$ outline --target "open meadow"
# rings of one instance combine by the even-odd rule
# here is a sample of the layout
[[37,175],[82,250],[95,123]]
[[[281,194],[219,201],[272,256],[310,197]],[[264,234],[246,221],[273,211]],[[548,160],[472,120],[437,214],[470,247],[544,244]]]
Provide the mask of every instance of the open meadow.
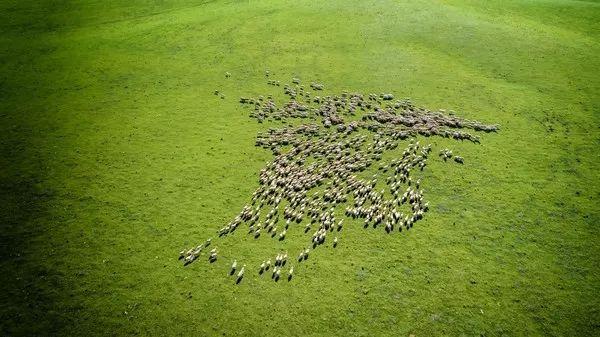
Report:
[[[599,336],[600,330],[600,3],[595,1],[545,0],[318,1],[80,0],[0,0],[0,336]],[[309,219],[293,223],[281,237],[283,218],[275,235],[248,231],[248,225],[220,237],[217,232],[232,222],[261,186],[258,174],[276,158],[272,150],[254,144],[269,129],[316,123],[325,134],[337,134],[340,123],[327,128],[316,118],[257,118],[251,104],[240,104],[240,97],[272,96],[280,107],[296,93],[284,93],[284,85],[312,92],[308,102],[316,96],[377,93],[371,101],[409,103],[452,116],[499,127],[496,132],[471,132],[479,142],[412,133],[384,152],[381,164],[400,159],[410,143],[431,144],[432,151],[422,172],[415,168],[427,205],[414,206],[424,216],[401,231],[401,223],[387,234],[384,222],[378,228],[344,215],[345,204],[338,206],[337,220],[345,218],[343,231],[317,233],[324,243],[311,246],[311,235],[318,227],[303,231]],[[260,264],[281,252],[290,256],[279,281],[259,272]],[[210,239],[212,243],[194,262],[184,266],[178,255]],[[357,174],[366,179],[386,169],[375,163]],[[246,269],[238,283],[229,273],[233,260]],[[437,155],[446,148],[464,159],[463,163]],[[365,126],[355,134],[370,138],[378,131]],[[296,257],[308,246],[311,257],[299,263]],[[208,260],[212,248],[219,249],[212,264]],[[345,127],[361,116],[347,115]],[[273,147],[284,153],[294,146]],[[350,147],[360,138],[346,138]],[[305,164],[320,163],[317,155]],[[377,190],[386,186],[380,175]],[[393,101],[377,94],[393,94]],[[334,145],[343,138],[328,138]]]

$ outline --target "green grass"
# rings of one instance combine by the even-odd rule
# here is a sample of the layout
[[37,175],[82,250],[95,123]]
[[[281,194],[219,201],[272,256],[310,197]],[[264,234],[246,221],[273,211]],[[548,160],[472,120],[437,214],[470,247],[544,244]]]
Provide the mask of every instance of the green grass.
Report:
[[[346,336],[517,335],[588,336],[600,334],[600,213],[599,133],[600,89],[600,3],[588,1],[222,1],[5,1],[0,2],[0,250],[1,256],[0,335],[135,335]],[[252,272],[237,286],[225,274],[232,258],[255,264],[281,246],[302,244],[298,235],[276,245],[270,240],[253,240],[240,233],[219,243],[222,258],[213,267],[201,260],[183,269],[176,253],[211,236],[236,215],[258,185],[258,173],[272,154],[254,146],[255,134],[269,125],[256,123],[237,102],[238,97],[274,92],[264,81],[265,68],[283,83],[295,76],[325,83],[328,91],[392,92],[398,97],[410,97],[418,106],[453,109],[461,116],[503,126],[500,133],[483,135],[481,145],[431,138],[436,147],[450,147],[465,158],[464,167],[431,160],[424,186],[433,209],[410,232],[389,236],[380,231],[349,228],[338,249],[316,250],[291,282],[273,282]],[[223,101],[212,94],[217,88],[228,96]]]

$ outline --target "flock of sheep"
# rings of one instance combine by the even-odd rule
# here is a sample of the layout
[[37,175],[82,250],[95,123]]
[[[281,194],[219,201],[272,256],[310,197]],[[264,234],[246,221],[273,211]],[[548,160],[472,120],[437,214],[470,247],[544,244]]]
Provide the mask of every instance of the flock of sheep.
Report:
[[[277,104],[272,96],[240,99],[240,103],[251,107],[251,116],[260,122],[269,121],[282,121],[287,125],[257,135],[256,145],[271,149],[276,158],[260,171],[258,189],[253,193],[252,200],[230,223],[218,230],[219,237],[230,236],[240,228],[257,240],[263,237],[285,241],[289,230],[299,230],[307,236],[307,245],[298,252],[297,264],[304,262],[310,253],[330,240],[332,249],[339,244],[344,225],[344,217],[361,221],[364,228],[382,228],[388,233],[411,229],[429,209],[421,184],[420,172],[425,169],[432,150],[430,145],[422,145],[415,138],[419,136],[434,136],[479,142],[479,138],[468,131],[495,132],[499,127],[455,117],[453,112],[435,111],[415,107],[409,100],[394,100],[394,95],[386,93],[365,95],[345,92],[334,96],[321,96],[313,94],[302,85],[300,79],[294,78],[291,85],[285,84],[283,88],[288,100],[282,105]],[[274,259],[267,258],[255,269],[261,276],[269,270],[273,280],[278,281],[283,273],[287,273],[288,280],[292,279],[294,268],[287,252],[278,252]],[[180,259],[188,264],[198,259],[211,243],[210,239],[204,243],[181,252]],[[237,260],[231,264],[230,276],[236,275],[238,284],[244,278],[246,264],[238,270]],[[215,262],[218,257],[217,247],[208,252],[208,261]],[[444,161],[453,157],[452,151],[444,149],[439,154]],[[309,88],[320,93],[325,88],[319,83],[312,83]],[[402,141],[409,143],[401,153],[394,151]],[[455,162],[462,164],[464,159],[454,155]],[[279,86],[279,81],[268,80],[268,84]],[[391,153],[391,160],[384,160],[384,155]],[[300,119],[302,123],[291,123]]]

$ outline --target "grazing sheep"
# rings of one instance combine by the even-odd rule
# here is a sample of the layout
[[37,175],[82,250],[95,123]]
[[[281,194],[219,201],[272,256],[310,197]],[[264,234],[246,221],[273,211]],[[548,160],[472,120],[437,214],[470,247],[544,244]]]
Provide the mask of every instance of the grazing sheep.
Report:
[[231,271],[230,273],[232,276],[235,272],[237,268],[237,260],[234,260],[231,266]]
[[237,283],[239,284],[243,278],[245,270],[246,265],[244,264],[240,271],[238,272],[237,277]]
[[[311,85],[310,85],[313,90],[323,90],[324,86],[323,84],[317,83],[311,83]],[[317,98],[318,100],[318,97]]]
[[216,261],[217,260],[217,256],[218,254],[216,250],[216,248],[211,251],[209,256],[209,260],[211,263]]
[[275,281],[278,281],[280,277],[281,272],[281,268],[278,268],[275,273]]

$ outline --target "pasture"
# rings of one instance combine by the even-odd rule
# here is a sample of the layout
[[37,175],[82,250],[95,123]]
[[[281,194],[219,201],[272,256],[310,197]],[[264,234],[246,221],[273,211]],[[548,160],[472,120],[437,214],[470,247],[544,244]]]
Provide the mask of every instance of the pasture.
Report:
[[[600,3],[593,1],[541,0],[336,1],[204,1],[178,0],[58,1],[0,0],[0,253],[0,334],[6,336],[410,336],[591,336],[600,334],[600,161],[598,149],[600,144]],[[278,120],[257,121],[239,98],[273,95],[281,104],[286,98],[282,87],[296,77],[304,84],[323,83],[322,96],[345,92],[388,93],[432,110],[454,111],[457,117],[501,126],[497,132],[478,132],[480,143],[418,134],[413,139],[434,149],[421,176],[429,211],[410,229],[387,234],[382,228],[363,228],[361,221],[346,218],[338,246],[311,250],[309,259],[295,264],[294,278],[277,281],[258,273],[261,262],[286,250],[294,261],[311,237],[302,230],[307,221],[291,226],[284,240],[247,234],[247,227],[226,238],[216,232],[235,218],[260,186],[259,173],[275,158],[271,150],[255,145],[257,135],[288,123]],[[220,255],[210,264],[206,255],[184,267],[178,254],[209,239]],[[407,137],[384,155],[384,162],[398,158],[411,141]],[[241,283],[228,275],[233,259],[247,266]],[[464,164],[440,159],[437,152],[447,148],[464,158]],[[280,87],[267,84],[268,79],[282,82]]]

